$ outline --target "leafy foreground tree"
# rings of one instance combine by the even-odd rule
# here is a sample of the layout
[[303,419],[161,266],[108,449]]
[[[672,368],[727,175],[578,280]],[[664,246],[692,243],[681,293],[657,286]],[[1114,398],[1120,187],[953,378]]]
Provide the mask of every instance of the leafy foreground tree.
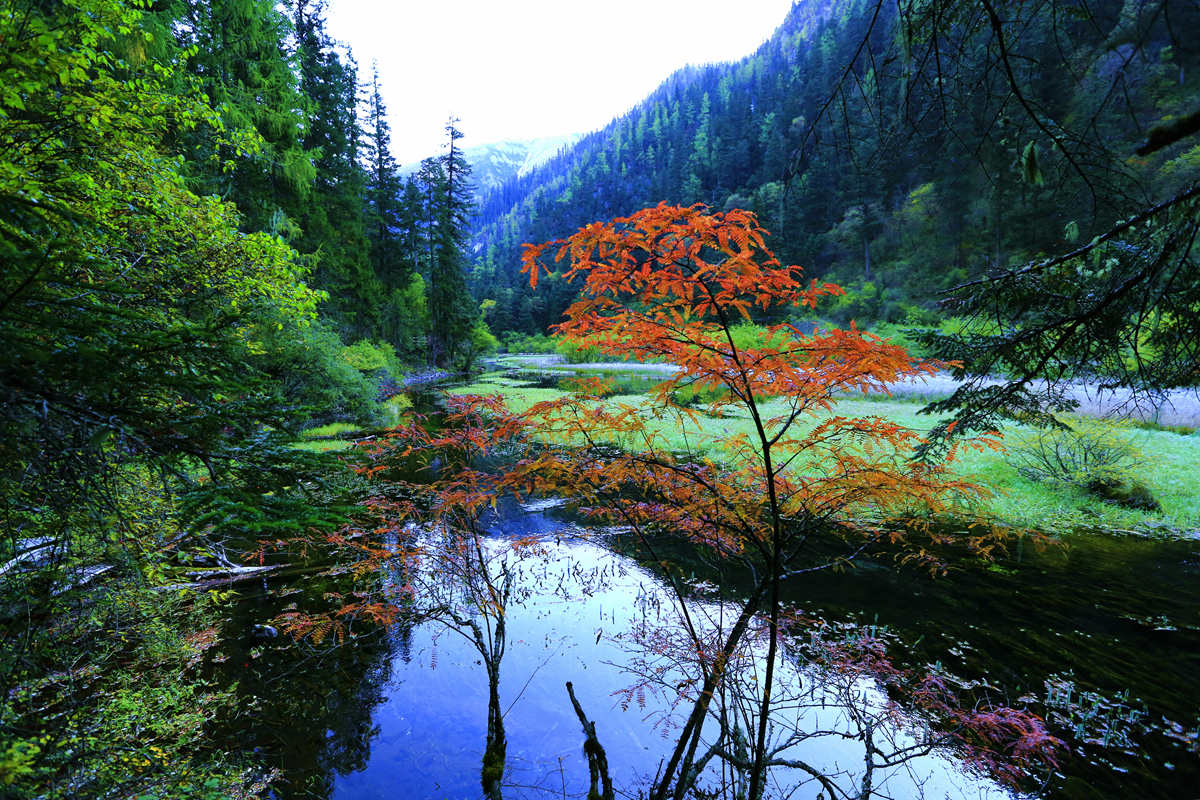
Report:
[[[652,779],[651,798],[706,796],[707,784],[737,785],[746,797],[763,798],[783,768],[839,798],[876,796],[883,775],[915,757],[950,747],[989,774],[1018,784],[1052,762],[1057,744],[1037,716],[978,698],[965,710],[944,677],[895,669],[876,639],[857,647],[802,645],[806,628],[780,597],[783,586],[833,562],[805,555],[815,540],[840,542],[844,559],[881,540],[901,545],[902,557],[936,565],[935,548],[953,545],[984,555],[998,543],[993,532],[953,533],[927,522],[936,515],[969,514],[966,498],[980,490],[947,471],[957,451],[936,465],[912,460],[918,436],[883,418],[845,418],[831,413],[837,393],[884,390],[890,381],[930,374],[938,365],[913,360],[902,348],[852,328],[805,335],[786,325],[776,326],[762,345],[740,346],[731,329],[754,306],[813,305],[839,287],[800,280],[799,268],[779,265],[752,213],[660,205],[614,221],[589,225],[567,240],[527,248],[525,265],[536,285],[545,248],[556,243],[569,264],[563,277],[583,280],[583,295],[557,330],[567,341],[615,356],[670,361],[681,369],[638,406],[602,401],[595,385],[513,414],[496,398],[461,398],[439,428],[415,424],[368,446],[360,472],[379,486],[365,519],[340,534],[335,543],[351,549],[365,575],[390,562],[405,576],[451,560],[457,576],[472,562],[491,577],[475,578],[479,617],[496,619],[506,591],[482,555],[471,519],[503,493],[550,493],[572,497],[584,513],[632,532],[653,561],[663,562],[661,547],[681,544],[744,578],[736,599],[699,605],[679,577],[666,573],[674,601],[674,623],[637,633],[644,644],[632,692],[659,687],[678,704],[674,744]],[[894,707],[852,710],[853,729],[837,733],[862,745],[864,770],[852,773],[800,759],[795,747],[814,734],[792,713],[807,701],[785,664],[804,654],[843,678],[840,696],[855,708],[857,680],[874,681],[904,695],[915,715],[900,724]],[[601,739],[575,703],[585,730],[593,796],[613,796]],[[386,622],[390,604],[363,601],[316,622],[322,631],[366,613]],[[422,481],[412,471],[449,451],[475,456]],[[410,583],[400,606],[415,614],[436,613],[439,606]],[[702,411],[681,406],[674,397],[683,389],[706,391],[714,400]],[[712,417],[744,422],[748,433],[706,432]],[[483,782],[490,797],[498,792],[494,760]],[[482,456],[505,457],[505,468],[483,469]],[[987,437],[970,446],[996,447]],[[303,633],[309,621],[290,621]]]
[[[282,432],[297,399],[282,396],[277,375],[296,359],[282,351],[303,337],[321,296],[307,287],[294,251],[274,235],[242,233],[234,207],[193,193],[165,142],[179,129],[220,129],[220,117],[186,79],[182,52],[147,58],[153,28],[136,8],[114,0],[9,3],[0,14],[0,397],[0,785],[5,797],[186,797],[236,793],[243,766],[205,752],[203,721],[230,697],[203,685],[192,668],[216,609],[205,592],[183,598],[162,589],[178,566],[228,568],[249,534],[284,534],[337,516],[307,501],[299,486],[320,472],[317,461],[290,449]],[[238,133],[234,141],[252,150],[256,140]]]

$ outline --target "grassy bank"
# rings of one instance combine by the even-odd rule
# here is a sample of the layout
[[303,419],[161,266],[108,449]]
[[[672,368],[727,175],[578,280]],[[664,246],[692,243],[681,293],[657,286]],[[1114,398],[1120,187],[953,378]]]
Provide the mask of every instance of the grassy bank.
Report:
[[[1162,513],[1126,509],[1104,502],[1079,489],[1056,484],[1034,482],[1020,475],[1008,454],[993,452],[968,452],[955,464],[955,471],[990,489],[993,497],[982,501],[982,512],[1015,526],[1034,527],[1053,533],[1098,528],[1168,533],[1200,530],[1200,433],[1186,435],[1164,430],[1131,429],[1123,433],[1144,456],[1136,475],[1162,504]],[[918,413],[924,402],[914,399],[844,399],[839,401],[833,413],[844,416],[886,418],[917,431],[928,430],[933,418]],[[561,396],[561,390],[554,388],[534,388],[498,373],[481,376],[475,383],[450,390],[456,393],[502,394],[513,410],[522,410],[539,401]],[[724,418],[703,417],[700,432],[689,431],[689,444],[716,456],[721,441],[738,433],[752,434],[752,424],[747,414],[730,408]],[[671,429],[665,420],[659,432],[669,441],[683,448],[682,432]],[[636,404],[646,400],[644,395],[615,395],[606,402]],[[1004,432],[1011,443],[1030,429],[1016,424]],[[767,402],[767,413],[782,411],[782,405]]]

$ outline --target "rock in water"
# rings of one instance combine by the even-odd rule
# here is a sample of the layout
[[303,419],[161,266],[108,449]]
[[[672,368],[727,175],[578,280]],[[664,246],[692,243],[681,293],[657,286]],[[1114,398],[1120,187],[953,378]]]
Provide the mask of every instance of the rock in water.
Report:
[[265,641],[277,638],[279,634],[277,629],[271,625],[261,624],[254,624],[250,631],[250,636],[253,640],[260,641]]

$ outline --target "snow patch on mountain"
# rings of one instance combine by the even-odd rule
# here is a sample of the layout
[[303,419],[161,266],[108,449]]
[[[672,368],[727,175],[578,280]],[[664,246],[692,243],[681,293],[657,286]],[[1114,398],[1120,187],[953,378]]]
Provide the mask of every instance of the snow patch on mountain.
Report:
[[[463,153],[472,171],[471,180],[475,187],[477,196],[481,197],[503,185],[508,180],[524,176],[548,161],[563,149],[571,146],[582,137],[579,133],[557,136],[543,137],[531,140],[510,140],[464,148]],[[419,162],[401,166],[399,172],[405,176],[415,174],[420,168]]]

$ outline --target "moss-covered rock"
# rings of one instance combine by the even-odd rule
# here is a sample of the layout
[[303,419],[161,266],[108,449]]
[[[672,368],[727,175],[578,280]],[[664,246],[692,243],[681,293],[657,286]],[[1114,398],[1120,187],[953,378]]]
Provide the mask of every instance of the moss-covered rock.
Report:
[[1162,506],[1145,485],[1139,482],[1114,479],[1099,479],[1088,484],[1086,488],[1093,495],[1105,501],[1122,507],[1153,512],[1162,512]]

